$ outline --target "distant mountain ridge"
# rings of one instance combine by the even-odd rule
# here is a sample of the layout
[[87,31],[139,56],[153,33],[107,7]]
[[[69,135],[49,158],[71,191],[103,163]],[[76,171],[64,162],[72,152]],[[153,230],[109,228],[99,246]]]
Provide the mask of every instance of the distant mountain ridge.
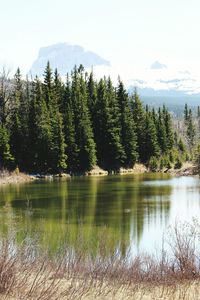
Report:
[[[172,98],[181,98],[196,99],[200,99],[200,93],[192,94],[188,94],[188,91],[179,90],[173,89],[165,90],[167,89],[160,89],[156,90],[152,88],[148,87],[137,87],[136,85],[137,90],[140,95],[140,96],[147,97]],[[130,94],[135,88],[134,86],[130,86],[129,89]]]
[[30,72],[33,76],[37,75],[42,77],[44,70],[48,60],[49,61],[53,69],[57,68],[61,76],[65,75],[73,69],[75,65],[79,65],[82,64],[85,68],[89,68],[93,66],[103,66],[101,65],[109,66],[111,62],[101,57],[97,54],[91,51],[87,51],[82,47],[78,45],[72,45],[65,43],[60,43],[49,46],[40,48],[39,52],[38,57],[34,62],[31,68]]

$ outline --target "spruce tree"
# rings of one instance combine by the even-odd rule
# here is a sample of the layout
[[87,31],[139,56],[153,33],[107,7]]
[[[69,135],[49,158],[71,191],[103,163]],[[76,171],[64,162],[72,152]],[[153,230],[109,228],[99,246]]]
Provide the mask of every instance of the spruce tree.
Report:
[[163,114],[163,110],[162,112],[160,108],[159,107],[158,113],[157,130],[157,137],[159,146],[163,154],[164,153],[167,151],[168,147],[167,140],[167,136],[165,122]]
[[142,159],[144,162],[148,162],[151,157],[158,157],[160,152],[160,150],[157,138],[156,126],[155,125],[152,116],[149,112],[146,112],[145,116],[145,120],[144,139],[144,147],[142,153]]
[[91,122],[89,112],[87,98],[87,94],[86,83],[84,79],[83,73],[84,69],[81,65],[78,70],[75,66],[72,76],[72,95],[71,93],[73,108],[74,115],[75,133],[75,137],[77,145],[78,150],[78,154],[77,165],[78,170],[89,170],[93,168],[96,164],[96,146],[94,140],[93,131],[91,126]]
[[119,168],[120,166],[124,164],[125,160],[125,151],[122,145],[121,138],[121,128],[120,120],[121,114],[119,108],[116,94],[110,78],[110,76],[107,81],[107,85],[106,94],[108,106],[107,115],[107,128],[106,128],[108,140],[107,139],[108,145],[108,152],[110,155],[110,167],[115,170]]
[[145,131],[145,112],[141,101],[136,89],[135,90],[133,96],[132,94],[132,99],[131,103],[133,118],[135,124],[137,141],[139,157],[140,161],[143,161],[144,159],[144,143],[145,135],[144,137]]
[[45,102],[49,113],[49,139],[50,137],[49,144],[49,155],[48,159],[49,163],[49,169],[53,172],[61,172],[66,169],[67,165],[66,162],[67,158],[65,150],[66,146],[64,137],[62,116],[59,109],[61,104],[62,82],[56,69],[53,78],[51,67],[48,61],[45,71],[44,76],[44,82],[43,86]]
[[51,151],[50,147],[51,143],[51,129],[49,112],[46,103],[43,93],[41,83],[37,77],[34,84],[33,98],[32,96],[29,117],[30,134],[30,138],[32,142],[31,152],[30,153],[32,165],[31,167],[33,171],[42,172],[46,172],[50,171],[50,165]]
[[165,127],[166,135],[166,148],[167,150],[171,150],[173,148],[174,144],[174,133],[172,127],[172,123],[170,114],[165,107],[164,105],[163,108],[163,115]]
[[96,108],[96,112],[95,135],[97,144],[97,148],[98,162],[101,167],[111,170],[116,170],[125,163],[125,152],[121,143],[120,113],[116,94],[110,78],[108,80],[104,79],[101,79],[98,85],[97,99]]
[[196,131],[195,126],[193,120],[192,110],[190,108],[189,110],[187,124],[187,130],[186,132],[190,148],[194,146],[195,138]]
[[74,114],[72,102],[71,91],[71,86],[70,84],[69,77],[67,74],[67,80],[64,94],[62,102],[62,107],[63,121],[64,129],[65,141],[67,145],[66,150],[66,154],[68,158],[68,171],[73,172],[79,171],[78,170],[77,166],[78,160],[78,147],[75,138],[75,129]]
[[184,119],[185,123],[187,123],[189,114],[188,111],[188,106],[186,102],[184,110]]
[[26,155],[26,141],[27,143],[26,136],[27,132],[26,131],[28,125],[26,120],[27,114],[24,95],[23,90],[20,70],[18,68],[15,74],[14,79],[14,88],[13,97],[12,110],[10,120],[10,139],[11,151],[15,157],[15,161],[18,166],[24,166],[24,159],[25,159],[24,155]]
[[117,91],[117,98],[119,106],[120,114],[121,139],[121,142],[125,152],[124,166],[127,167],[133,167],[138,157],[136,140],[135,127],[134,121],[132,115],[129,104],[129,98],[127,93],[124,88],[123,84],[121,80],[119,80]]
[[9,169],[13,167],[14,159],[12,155],[11,156],[9,141],[9,135],[7,129],[3,126],[1,124],[0,129],[0,169],[7,168]]

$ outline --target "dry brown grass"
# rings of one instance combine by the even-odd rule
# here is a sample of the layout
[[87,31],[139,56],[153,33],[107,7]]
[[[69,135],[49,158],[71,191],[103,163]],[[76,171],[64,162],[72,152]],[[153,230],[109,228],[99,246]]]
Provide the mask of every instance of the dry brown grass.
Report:
[[15,171],[11,172],[10,172],[7,170],[1,170],[0,173],[0,185],[10,184],[17,183],[22,183],[27,182],[33,180],[33,177],[30,176],[24,173],[19,172],[17,168]]
[[200,299],[200,261],[198,225],[195,223],[192,225],[185,224],[180,226],[177,225],[171,232],[170,239],[168,239],[168,251],[162,250],[158,257],[147,255],[141,255],[130,259],[130,254],[125,257],[116,252],[109,256],[104,254],[104,245],[100,246],[99,253],[95,258],[88,254],[76,252],[69,247],[65,246],[59,254],[53,256],[46,253],[42,253],[33,242],[26,241],[22,244],[17,246],[16,242],[12,240],[2,239],[0,247],[0,299],[33,299],[37,300],[66,299],[164,299]]

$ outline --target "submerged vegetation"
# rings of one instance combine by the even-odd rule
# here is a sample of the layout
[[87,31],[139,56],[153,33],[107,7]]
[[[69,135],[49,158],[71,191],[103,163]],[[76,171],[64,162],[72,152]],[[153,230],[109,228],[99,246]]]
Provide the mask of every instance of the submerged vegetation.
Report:
[[13,79],[9,79],[4,69],[0,77],[0,167],[11,169],[18,168],[23,171],[30,172],[57,173],[65,171],[76,173],[90,170],[96,165],[109,171],[115,171],[121,168],[132,168],[136,161],[146,164],[153,171],[172,168],[170,167],[180,168],[183,162],[193,159],[193,155],[199,132],[200,117],[199,108],[197,116],[193,117],[191,109],[185,106],[184,121],[178,123],[173,120],[165,105],[157,110],[144,107],[136,91],[129,96],[120,78],[115,88],[110,78],[103,78],[98,81],[94,79],[93,73],[89,74],[85,73],[83,66],[75,67],[70,76],[68,74],[65,84],[61,79],[57,71],[53,73],[48,62],[44,74],[44,79],[35,78],[35,80],[22,80],[19,68]]

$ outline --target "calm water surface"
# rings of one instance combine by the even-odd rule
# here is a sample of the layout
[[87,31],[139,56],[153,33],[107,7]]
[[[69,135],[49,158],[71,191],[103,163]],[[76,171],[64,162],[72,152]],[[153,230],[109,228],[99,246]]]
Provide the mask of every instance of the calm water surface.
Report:
[[194,218],[200,219],[200,180],[196,177],[184,177],[174,178],[164,174],[145,174],[141,175],[110,176],[102,177],[77,177],[66,181],[38,182],[0,187],[0,234],[10,235],[14,227],[18,241],[22,240],[24,236],[37,237],[39,243],[43,246],[47,245],[53,249],[65,242],[76,248],[84,244],[94,251],[101,240],[112,249],[118,247],[125,252],[129,247],[135,251],[151,251],[161,243],[163,234],[167,229],[169,225],[177,221],[190,221]]

